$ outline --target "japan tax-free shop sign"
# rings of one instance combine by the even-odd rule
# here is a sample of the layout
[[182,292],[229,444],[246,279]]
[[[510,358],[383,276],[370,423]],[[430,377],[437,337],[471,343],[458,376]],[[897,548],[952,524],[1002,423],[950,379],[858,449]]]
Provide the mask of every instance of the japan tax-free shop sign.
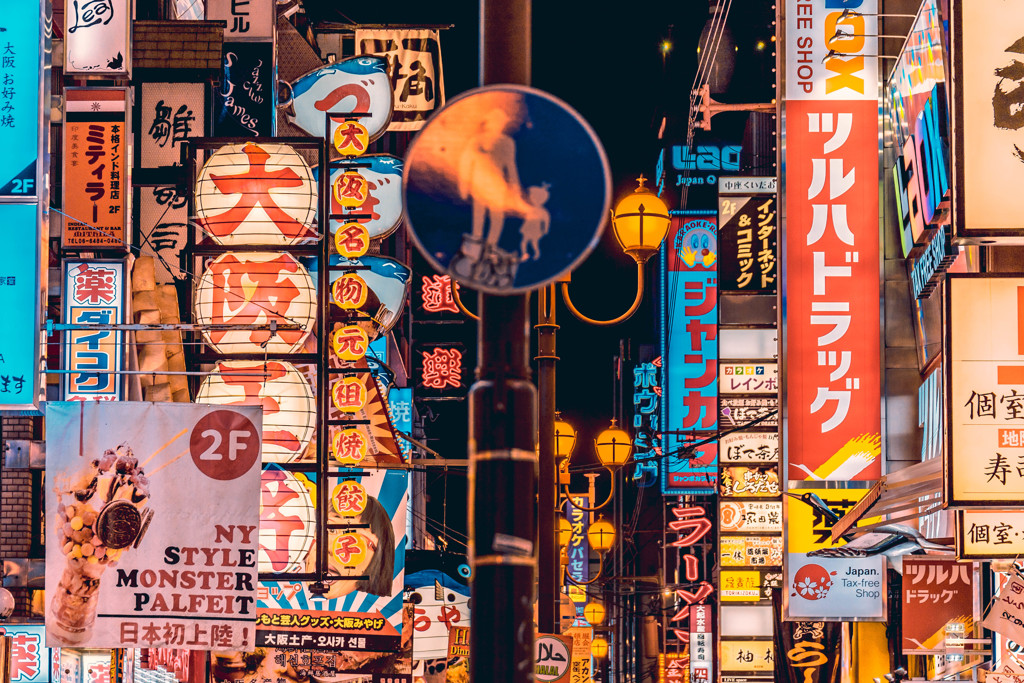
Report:
[[947,403],[949,431],[945,468],[946,500],[948,506],[970,506],[983,507],[1002,504],[1017,505],[1024,495],[1024,278],[951,275],[948,280],[947,315],[948,383],[949,391]]
[[205,650],[253,648],[255,642],[262,411],[260,407],[128,402],[77,402],[47,403],[46,578],[46,628],[48,646],[100,648],[135,647],[180,647]]

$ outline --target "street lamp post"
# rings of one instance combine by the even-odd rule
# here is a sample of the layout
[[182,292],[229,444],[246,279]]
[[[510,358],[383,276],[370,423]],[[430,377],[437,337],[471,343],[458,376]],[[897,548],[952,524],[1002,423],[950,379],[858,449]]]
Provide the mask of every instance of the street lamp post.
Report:
[[[537,383],[539,399],[538,545],[538,626],[541,632],[555,633],[559,631],[560,577],[559,549],[555,542],[557,503],[557,487],[558,441],[556,437],[555,400],[556,336],[558,328],[556,321],[557,285],[551,284],[538,291],[538,323]],[[609,320],[595,320],[580,312],[571,300],[568,281],[561,282],[561,295],[567,309],[580,321],[596,326],[609,326],[623,322],[635,313],[643,299],[645,279],[645,264],[658,250],[668,231],[670,220],[668,208],[664,201],[644,186],[646,179],[641,174],[634,192],[621,199],[612,212],[612,226],[620,246],[624,252],[634,259],[637,269],[637,286],[634,301],[625,313]]]

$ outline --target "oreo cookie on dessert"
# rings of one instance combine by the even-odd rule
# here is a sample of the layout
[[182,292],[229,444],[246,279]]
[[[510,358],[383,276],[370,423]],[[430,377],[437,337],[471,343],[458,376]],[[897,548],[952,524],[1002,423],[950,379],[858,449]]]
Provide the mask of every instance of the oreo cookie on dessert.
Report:
[[113,549],[121,549],[129,547],[134,543],[142,528],[142,517],[137,507],[127,500],[119,499],[108,502],[100,511],[96,521],[95,531],[99,538],[106,547]]

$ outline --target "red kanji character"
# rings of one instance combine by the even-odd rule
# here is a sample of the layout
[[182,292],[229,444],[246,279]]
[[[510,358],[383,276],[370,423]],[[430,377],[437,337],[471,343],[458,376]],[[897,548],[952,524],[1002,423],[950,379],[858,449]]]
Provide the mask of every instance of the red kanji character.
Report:
[[354,534],[349,533],[339,535],[335,540],[333,547],[333,556],[340,562],[342,566],[356,566],[365,552],[363,548],[361,538]]
[[262,536],[260,546],[266,553],[274,571],[283,571],[288,567],[290,560],[290,539],[292,534],[305,531],[305,523],[297,516],[283,514],[284,506],[291,501],[299,499],[299,494],[284,484],[287,479],[286,473],[280,470],[265,470],[262,475],[261,490],[260,521],[262,529],[272,529],[276,547],[270,548],[263,545]]
[[367,134],[366,128],[356,123],[350,121],[346,121],[335,130],[334,140],[336,148],[340,153],[350,155],[359,154],[366,149],[364,140]]
[[362,381],[354,377],[346,377],[345,379],[335,382],[332,386],[332,399],[336,407],[343,412],[356,412],[360,410],[365,406],[366,398],[366,389]]
[[362,224],[353,222],[340,227],[335,234],[335,246],[339,254],[349,258],[357,258],[366,254],[368,250],[370,239],[368,231]]
[[10,671],[12,683],[35,678],[40,672],[40,651],[41,639],[38,634],[16,634],[12,636]]
[[110,304],[115,302],[117,292],[116,281],[117,273],[115,269],[92,267],[87,265],[81,267],[75,277],[75,290],[73,295],[76,300],[94,305],[105,303]]
[[88,670],[89,674],[89,683],[110,683],[110,663],[97,663],[90,666]]
[[200,222],[209,233],[217,237],[224,237],[231,234],[244,223],[257,205],[261,208],[285,237],[293,240],[313,236],[313,231],[289,215],[277,204],[269,191],[279,188],[298,188],[303,186],[304,180],[291,168],[286,167],[273,171],[266,169],[266,164],[270,157],[269,153],[255,143],[248,142],[243,149],[248,160],[249,168],[235,175],[223,175],[211,173],[210,177],[217,190],[226,195],[239,195],[238,202],[230,209],[216,216],[200,218]]
[[332,286],[332,298],[337,305],[344,309],[358,309],[367,301],[367,287],[362,278],[355,274],[349,273],[335,280]]
[[459,309],[454,299],[453,287],[459,287],[452,280],[449,275],[422,276],[422,284],[421,291],[423,303],[423,309],[428,312],[435,313],[446,311],[458,313]]
[[358,429],[347,429],[339,432],[335,435],[332,446],[335,459],[342,461],[360,462],[365,458],[367,450],[367,443],[366,439]]
[[368,199],[368,182],[360,173],[353,171],[348,171],[339,176],[334,185],[333,191],[335,199],[345,208],[355,208],[360,206]]
[[361,514],[365,508],[367,498],[365,489],[357,482],[353,481],[345,481],[338,484],[332,495],[332,503],[336,511],[343,516],[355,516]]
[[429,388],[440,389],[450,386],[454,388],[460,387],[462,382],[462,354],[459,350],[452,348],[438,347],[432,352],[422,351],[423,363],[422,385]]
[[[291,324],[291,304],[300,294],[294,276],[300,273],[300,264],[290,255],[283,253],[267,261],[242,260],[238,254],[229,253],[220,257],[210,265],[207,273],[211,280],[213,319],[214,323],[249,324],[266,323],[272,321]],[[275,333],[285,344],[296,345],[305,335],[304,329],[279,330]],[[261,344],[269,339],[270,331],[255,330],[249,333],[249,341],[255,344]],[[227,330],[210,330],[208,334],[212,343],[219,344],[232,333]]]
[[352,325],[336,330],[332,336],[333,348],[336,354],[340,359],[350,361],[357,360],[365,356],[368,344],[368,336],[360,327]]
[[[242,366],[226,367],[219,364],[218,369],[225,384],[242,388],[245,396],[241,399],[225,403],[227,405],[262,405],[264,417],[280,412],[280,404],[272,395],[268,395],[266,382],[283,378],[288,374],[288,370],[281,362],[268,362],[266,363],[256,363],[251,366]],[[301,445],[297,435],[285,430],[266,430],[267,420],[264,419],[263,441],[272,443],[294,453],[300,449]],[[265,380],[257,375],[266,374]]]

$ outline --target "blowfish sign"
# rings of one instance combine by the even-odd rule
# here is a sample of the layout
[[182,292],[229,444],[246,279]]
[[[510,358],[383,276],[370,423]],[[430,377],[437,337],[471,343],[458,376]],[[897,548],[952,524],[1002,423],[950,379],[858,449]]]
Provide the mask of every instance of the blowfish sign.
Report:
[[785,244],[788,261],[787,357],[792,360],[789,382],[788,476],[795,479],[870,480],[880,477],[879,285],[879,245],[876,212],[878,201],[877,139],[878,133],[876,64],[865,56],[877,53],[876,22],[876,0],[787,0],[787,124],[788,226]]
[[364,55],[343,60],[334,64],[320,68],[299,78],[289,86],[291,96],[280,104],[284,107],[292,105],[293,113],[288,116],[289,120],[314,137],[323,138],[327,135],[326,114],[365,114],[355,119],[366,131],[368,141],[372,142],[385,132],[391,119],[393,108],[393,89],[387,73],[387,61],[381,57]]

